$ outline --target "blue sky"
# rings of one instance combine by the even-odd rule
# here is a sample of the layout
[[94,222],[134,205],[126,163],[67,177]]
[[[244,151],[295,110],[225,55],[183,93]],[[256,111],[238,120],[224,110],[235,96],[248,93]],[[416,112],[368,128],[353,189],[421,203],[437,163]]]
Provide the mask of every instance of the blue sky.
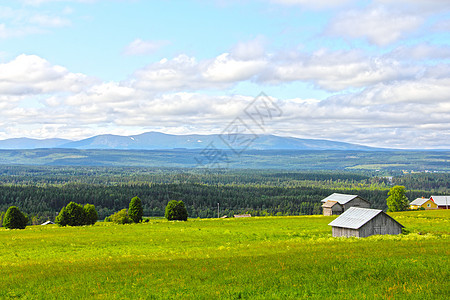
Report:
[[315,0],[168,1],[108,0],[19,0],[0,2],[0,139],[19,137],[79,139],[106,133],[128,135],[151,131],[181,134],[222,132],[235,117],[245,117],[244,110],[259,93],[264,92],[283,112],[282,116],[255,130],[259,133],[334,140],[384,147],[409,148],[450,148],[450,3],[445,0]]

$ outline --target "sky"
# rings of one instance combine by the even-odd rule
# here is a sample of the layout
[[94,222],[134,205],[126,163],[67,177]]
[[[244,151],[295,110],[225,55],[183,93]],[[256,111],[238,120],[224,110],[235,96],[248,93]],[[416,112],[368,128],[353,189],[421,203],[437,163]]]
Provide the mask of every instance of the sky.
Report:
[[[446,0],[208,0],[162,1],[127,0],[17,0],[0,2],[0,139],[25,137],[38,139],[59,138],[77,140],[101,134],[133,135],[153,131],[175,134],[201,134],[224,133],[238,117],[248,132],[314,139],[325,139],[379,147],[411,149],[450,149],[450,1]],[[259,95],[266,95],[265,101],[278,110],[259,127],[247,112]]]

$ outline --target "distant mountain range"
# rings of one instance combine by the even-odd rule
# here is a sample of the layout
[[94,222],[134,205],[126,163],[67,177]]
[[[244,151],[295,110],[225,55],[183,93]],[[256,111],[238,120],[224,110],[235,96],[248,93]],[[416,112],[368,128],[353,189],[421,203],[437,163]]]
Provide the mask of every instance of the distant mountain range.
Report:
[[148,132],[142,134],[129,136],[109,135],[100,135],[77,141],[62,139],[40,139],[18,138],[0,140],[0,149],[29,149],[52,148],[79,149],[105,149],[128,150],[158,150],[181,149],[213,149],[250,150],[354,150],[367,151],[382,150],[379,148],[374,148],[355,144],[317,139],[304,139],[289,137],[283,137],[272,135],[258,135],[258,136],[242,134],[236,135],[221,135],[217,134],[205,135],[174,135],[155,132]]

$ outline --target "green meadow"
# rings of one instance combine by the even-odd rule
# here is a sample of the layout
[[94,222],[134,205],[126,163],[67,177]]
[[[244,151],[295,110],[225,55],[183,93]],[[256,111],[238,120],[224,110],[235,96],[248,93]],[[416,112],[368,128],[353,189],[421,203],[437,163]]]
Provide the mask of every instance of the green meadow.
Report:
[[147,223],[127,225],[104,223],[84,227],[30,226],[23,230],[0,229],[0,299],[39,299],[292,299],[450,299],[450,210],[391,213],[391,215],[406,227],[410,233],[397,236],[373,236],[365,239],[331,237],[331,227],[326,225],[336,217],[312,216],[278,217],[262,217],[235,219],[190,219],[186,222],[171,222],[161,219],[153,219]]

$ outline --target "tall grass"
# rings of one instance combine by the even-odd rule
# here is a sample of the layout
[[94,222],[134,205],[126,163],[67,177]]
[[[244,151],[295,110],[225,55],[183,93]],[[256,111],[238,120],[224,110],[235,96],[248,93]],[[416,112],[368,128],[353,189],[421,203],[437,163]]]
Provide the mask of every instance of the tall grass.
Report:
[[334,217],[312,216],[190,220],[186,222],[169,222],[162,220],[153,220],[148,223],[129,225],[115,225],[104,223],[83,227],[31,226],[24,230],[0,230],[0,298],[51,299],[207,299],[215,298],[232,299],[302,299],[448,299],[450,295],[449,283],[450,211],[422,211],[390,214],[410,230],[411,234],[398,236],[374,236],[364,239],[331,237],[331,228],[327,225]]

